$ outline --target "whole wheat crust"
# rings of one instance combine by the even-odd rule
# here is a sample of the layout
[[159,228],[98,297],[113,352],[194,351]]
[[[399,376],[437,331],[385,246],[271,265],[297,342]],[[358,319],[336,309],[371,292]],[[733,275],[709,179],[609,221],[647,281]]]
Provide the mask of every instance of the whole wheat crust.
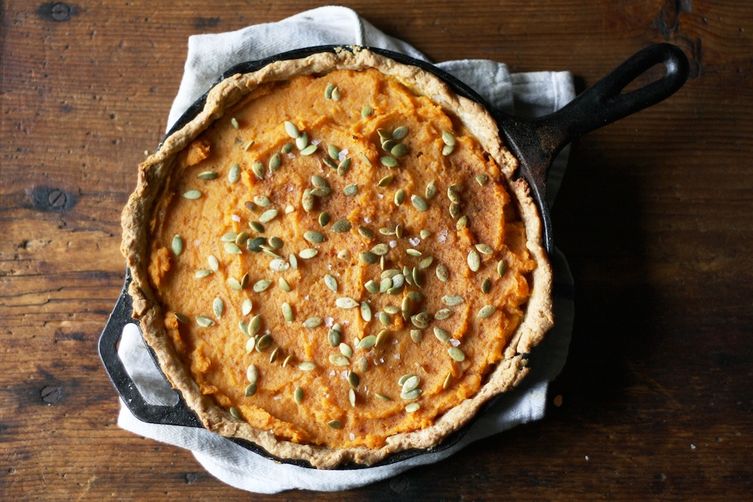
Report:
[[[204,108],[195,118],[165,140],[156,152],[139,165],[137,185],[122,213],[122,250],[132,277],[129,293],[133,301],[133,317],[139,320],[144,339],[155,353],[165,375],[207,429],[227,437],[243,438],[256,444],[278,458],[304,460],[317,468],[334,468],[343,463],[373,464],[396,452],[408,449],[429,449],[470,420],[489,399],[516,386],[527,374],[526,356],[542,339],[553,323],[551,304],[551,268],[541,241],[541,221],[525,180],[510,180],[518,165],[516,158],[502,146],[496,122],[480,104],[457,95],[436,76],[417,67],[402,64],[359,47],[348,47],[333,52],[318,53],[301,59],[274,62],[255,72],[234,75],[217,84],[208,94]],[[209,397],[201,394],[188,369],[182,364],[163,326],[162,310],[148,279],[147,270],[149,259],[148,232],[153,209],[174,164],[175,156],[214,121],[257,86],[266,82],[286,80],[301,74],[321,74],[338,69],[358,70],[374,68],[406,84],[457,116],[499,165],[516,200],[527,234],[527,247],[538,264],[532,275],[532,291],[524,319],[505,351],[502,359],[477,394],[465,400],[437,419],[430,428],[388,436],[385,444],[376,450],[362,447],[336,449],[324,446],[301,444],[278,439],[271,432],[259,429],[233,418]]]

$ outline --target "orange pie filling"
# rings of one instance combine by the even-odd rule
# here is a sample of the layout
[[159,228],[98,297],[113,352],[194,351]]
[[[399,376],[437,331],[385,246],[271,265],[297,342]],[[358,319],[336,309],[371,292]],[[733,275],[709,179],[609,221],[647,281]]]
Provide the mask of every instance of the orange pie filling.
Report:
[[155,210],[151,226],[149,276],[165,314],[163,322],[177,352],[201,390],[234,417],[289,441],[333,447],[381,446],[390,435],[427,428],[445,412],[477,393],[523,319],[536,262],[526,248],[525,230],[499,168],[459,120],[426,97],[375,70],[355,71],[337,70],[322,76],[304,76],[260,86],[213,124],[176,158],[176,165]]

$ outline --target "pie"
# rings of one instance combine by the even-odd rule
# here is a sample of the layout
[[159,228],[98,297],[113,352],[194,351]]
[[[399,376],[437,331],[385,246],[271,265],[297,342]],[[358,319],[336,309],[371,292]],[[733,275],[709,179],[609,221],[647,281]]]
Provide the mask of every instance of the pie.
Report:
[[550,265],[542,245],[540,218],[525,181],[512,179],[519,164],[502,144],[496,122],[481,105],[457,95],[435,75],[359,48],[345,48],[300,59],[273,62],[258,71],[229,77],[210,90],[200,114],[168,138],[139,166],[137,186],[124,209],[122,250],[133,278],[129,290],[145,341],[153,349],[166,376],[209,431],[254,442],[277,458],[303,460],[318,468],[333,468],[347,462],[372,464],[402,449],[431,448],[471,419],[487,400],[516,386],[527,373],[527,355],[552,325]]

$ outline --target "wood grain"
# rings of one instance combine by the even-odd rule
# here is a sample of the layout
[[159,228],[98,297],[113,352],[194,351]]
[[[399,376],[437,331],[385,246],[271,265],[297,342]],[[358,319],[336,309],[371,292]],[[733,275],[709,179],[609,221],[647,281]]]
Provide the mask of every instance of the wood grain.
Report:
[[[412,2],[351,2],[351,6],[385,32],[411,42],[433,59],[488,58],[507,62],[513,71],[569,68],[585,86],[648,43],[666,40],[680,45],[692,61],[692,78],[676,97],[588,136],[574,146],[569,170],[553,214],[558,244],[569,257],[577,285],[577,318],[570,358],[550,397],[562,396],[562,406],[551,406],[546,419],[471,446],[451,459],[348,494],[287,493],[288,499],[499,499],[623,498],[631,499],[720,497],[741,501],[753,494],[753,218],[753,173],[750,165],[753,137],[753,9],[743,1],[524,1]],[[115,426],[118,402],[96,356],[96,341],[121,286],[123,263],[119,251],[119,212],[135,182],[135,167],[145,150],[157,144],[179,82],[189,34],[233,30],[255,23],[274,21],[315,5],[309,2],[201,1],[162,2],[81,0],[61,4],[8,0],[1,2],[0,245],[0,491],[5,499],[247,499],[248,495],[221,484],[201,469],[188,452],[128,434]]]

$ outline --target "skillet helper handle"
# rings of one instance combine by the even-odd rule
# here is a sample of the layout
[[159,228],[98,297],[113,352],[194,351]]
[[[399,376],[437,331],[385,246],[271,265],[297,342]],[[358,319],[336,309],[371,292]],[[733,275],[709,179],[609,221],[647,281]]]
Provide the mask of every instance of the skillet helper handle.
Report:
[[181,398],[174,406],[155,405],[147,403],[139,391],[131,377],[127,372],[117,352],[117,345],[121,338],[123,330],[126,324],[133,322],[130,315],[131,309],[128,294],[121,294],[99,339],[99,354],[108,375],[121,398],[133,415],[141,421],[154,424],[199,427],[203,426]]
[[[533,126],[546,149],[552,152],[552,158],[567,144],[585,134],[664,100],[681,88],[688,76],[688,60],[682,50],[671,44],[662,43],[649,46],[636,53],[610,73],[558,111],[533,122]],[[647,72],[656,65],[663,65],[665,72],[664,76],[644,86],[626,93],[622,93],[623,89],[634,80]]]

